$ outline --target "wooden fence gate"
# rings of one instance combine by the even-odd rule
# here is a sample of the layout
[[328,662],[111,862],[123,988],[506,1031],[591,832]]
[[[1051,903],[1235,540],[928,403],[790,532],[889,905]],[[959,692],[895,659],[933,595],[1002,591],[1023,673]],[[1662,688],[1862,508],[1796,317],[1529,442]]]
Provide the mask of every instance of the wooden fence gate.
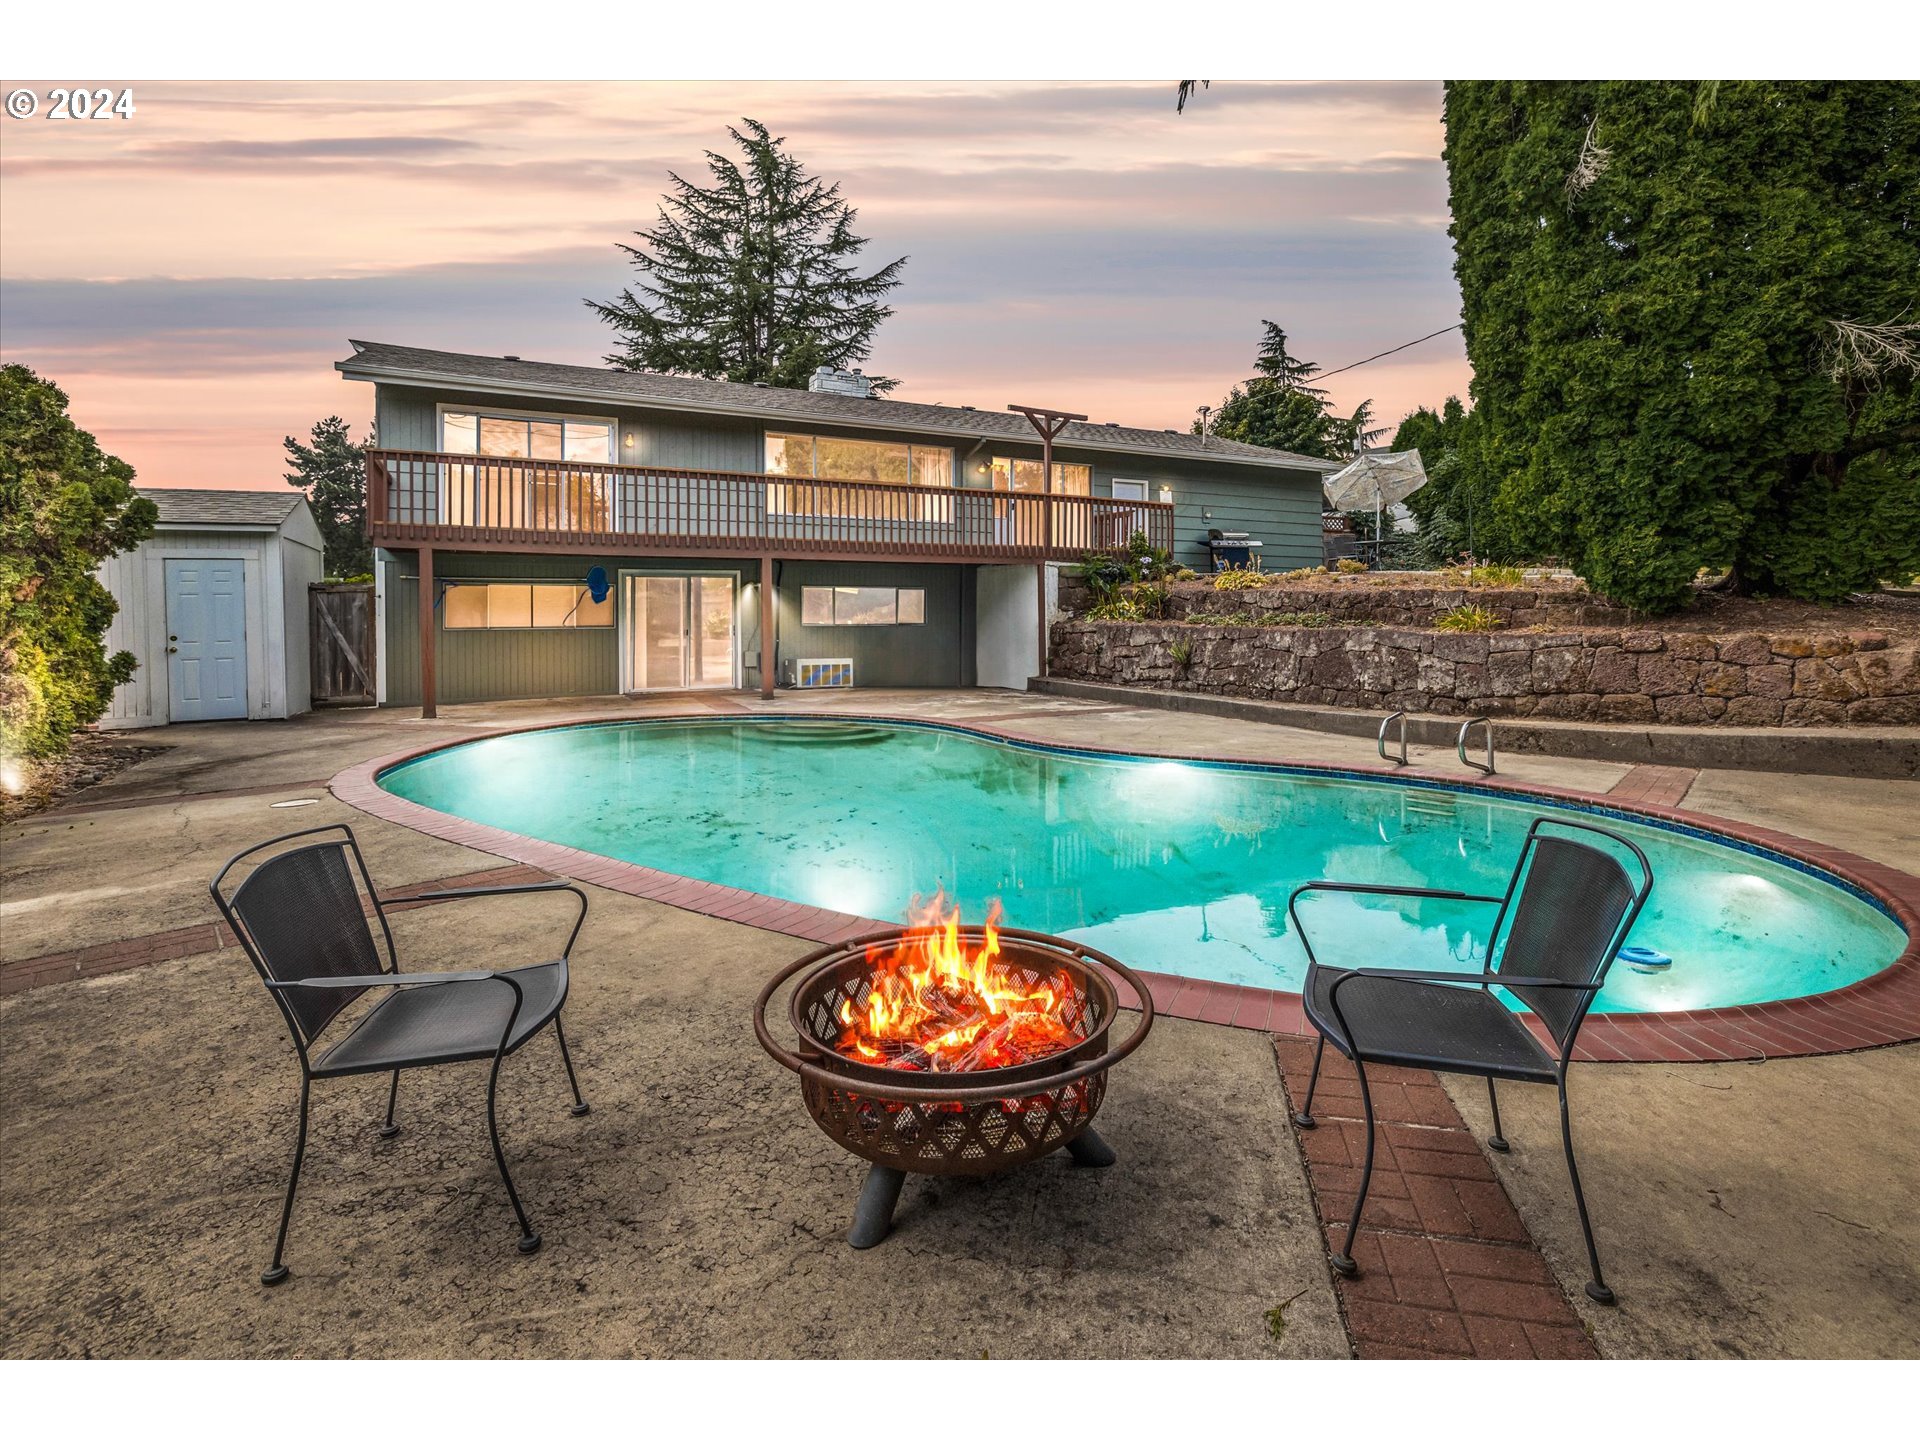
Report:
[[310,639],[312,703],[315,707],[377,704],[375,598],[372,584],[316,584],[310,586]]

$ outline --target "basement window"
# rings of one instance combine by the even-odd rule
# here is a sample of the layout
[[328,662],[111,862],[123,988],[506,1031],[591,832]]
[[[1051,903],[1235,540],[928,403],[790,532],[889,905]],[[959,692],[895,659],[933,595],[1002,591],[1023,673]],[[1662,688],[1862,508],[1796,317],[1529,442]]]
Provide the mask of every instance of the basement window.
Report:
[[448,630],[552,629],[604,628],[613,625],[613,595],[596,603],[587,587],[575,584],[492,582],[459,582],[447,584],[442,599],[443,626]]
[[801,621],[807,626],[916,625],[925,624],[925,591],[919,588],[844,586],[803,586],[802,592]]

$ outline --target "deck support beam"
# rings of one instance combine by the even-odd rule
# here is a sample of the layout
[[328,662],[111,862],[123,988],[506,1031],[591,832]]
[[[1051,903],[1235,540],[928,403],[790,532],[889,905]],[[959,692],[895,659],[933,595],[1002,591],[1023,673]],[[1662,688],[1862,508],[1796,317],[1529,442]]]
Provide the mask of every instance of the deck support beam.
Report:
[[418,552],[419,581],[418,586],[421,719],[433,719],[437,716],[435,663],[437,630],[435,609],[434,551],[432,547],[422,545]]
[[774,693],[776,596],[774,592],[773,557],[764,553],[760,558],[760,661],[761,695],[764,700],[772,700]]

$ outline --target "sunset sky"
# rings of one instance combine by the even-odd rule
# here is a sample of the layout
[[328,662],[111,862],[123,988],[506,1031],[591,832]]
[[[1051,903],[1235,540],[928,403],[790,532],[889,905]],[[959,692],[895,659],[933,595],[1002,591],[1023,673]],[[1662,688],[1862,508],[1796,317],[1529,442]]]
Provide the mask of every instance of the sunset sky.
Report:
[[[1298,353],[1332,369],[1455,322],[1438,83],[1219,82],[1176,117],[1172,83],[138,84],[132,120],[67,124],[0,119],[0,350],[66,388],[76,419],[152,484],[278,488],[284,468],[280,439],[334,412],[365,428],[372,391],[333,372],[351,337],[593,365],[611,349],[609,333],[580,301],[614,295],[632,274],[613,243],[653,221],[669,170],[704,177],[703,156],[743,114],[763,121],[859,209],[868,265],[911,256],[868,368],[903,378],[897,398],[996,407],[1012,402],[1055,405],[1127,424],[1183,427],[1249,371],[1260,319],[1281,322]],[[1465,390],[1469,373],[1457,332],[1329,382],[1341,411],[1370,396],[1385,421]]]

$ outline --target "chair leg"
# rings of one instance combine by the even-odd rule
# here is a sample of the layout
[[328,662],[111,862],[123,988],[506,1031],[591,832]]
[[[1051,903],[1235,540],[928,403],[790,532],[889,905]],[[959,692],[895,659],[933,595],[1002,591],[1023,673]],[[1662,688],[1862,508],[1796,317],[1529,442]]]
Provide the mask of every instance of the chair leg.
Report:
[[497,1165],[522,1232],[517,1248],[523,1253],[532,1253],[540,1248],[541,1238],[532,1228],[513,1183],[497,1128],[496,1105],[497,1080],[503,1055],[496,1055],[490,1075],[487,1098],[487,1114],[490,1137]]
[[1318,1123],[1311,1113],[1311,1109],[1323,1058],[1326,1041],[1325,1035],[1321,1034],[1318,1038],[1307,1093],[1302,1107],[1292,1117],[1297,1127],[1304,1129],[1314,1129]]
[[303,1074],[296,1147],[271,1264],[259,1277],[264,1286],[275,1286],[285,1281],[291,1274],[282,1261],[297,1184],[307,1139],[310,1089],[310,1078]]
[[377,1132],[380,1138],[389,1140],[400,1133],[400,1128],[395,1121],[395,1109],[400,1071],[396,1068],[392,1073],[389,1097],[384,1126]]
[[554,1027],[575,1102],[569,1113],[575,1116],[584,1116],[590,1113],[590,1107],[582,1097],[565,1037],[560,1015],[556,1013],[554,1017]]
[[1558,1079],[1559,1099],[1563,1146],[1591,1268],[1592,1280],[1584,1287],[1587,1295],[1596,1302],[1605,1305],[1614,1305],[1616,1298],[1613,1291],[1605,1284],[1574,1154],[1564,1068]]
[[1492,1076],[1487,1076],[1487,1085],[1489,1101],[1492,1117],[1492,1134],[1488,1142],[1490,1148],[1497,1152],[1505,1153],[1511,1149],[1510,1144],[1503,1135],[1494,1080]]
[[1360,1087],[1363,1106],[1366,1144],[1361,1181],[1344,1242],[1341,1251],[1330,1256],[1330,1264],[1341,1275],[1350,1277],[1357,1273],[1358,1267],[1352,1256],[1352,1249],[1368,1191],[1375,1158],[1375,1126],[1368,1085],[1362,1063],[1356,1051],[1353,1060]]

